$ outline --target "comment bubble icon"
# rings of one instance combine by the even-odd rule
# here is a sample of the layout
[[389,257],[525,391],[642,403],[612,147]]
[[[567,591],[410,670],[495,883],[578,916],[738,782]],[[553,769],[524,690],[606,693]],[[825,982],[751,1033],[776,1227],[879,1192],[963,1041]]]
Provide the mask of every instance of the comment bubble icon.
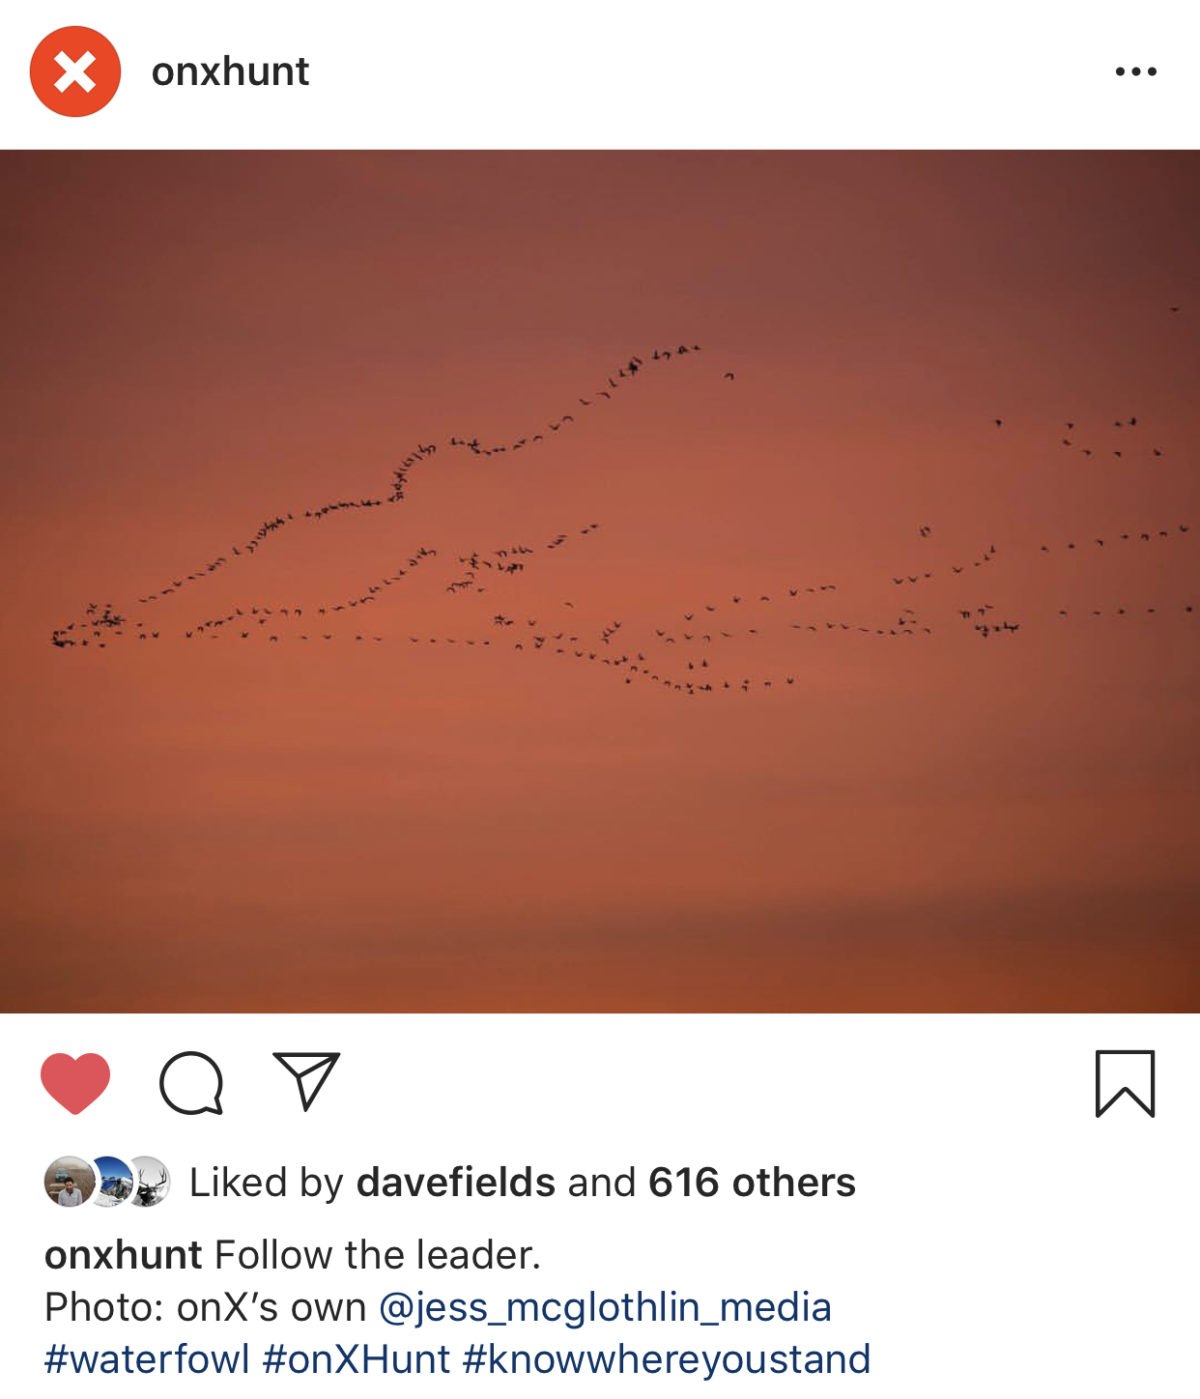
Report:
[[175,1055],[164,1064],[159,1081],[160,1093],[165,1103],[174,1111],[183,1115],[199,1115],[205,1113],[222,1114],[220,1098],[223,1089],[223,1078],[219,1066],[210,1056],[198,1051],[185,1051]]

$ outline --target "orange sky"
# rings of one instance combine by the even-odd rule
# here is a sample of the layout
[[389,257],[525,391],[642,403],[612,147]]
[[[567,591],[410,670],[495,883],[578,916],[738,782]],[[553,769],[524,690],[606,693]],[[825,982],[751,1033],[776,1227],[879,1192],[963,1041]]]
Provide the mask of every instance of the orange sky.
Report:
[[[1197,1010],[1200,1005],[1197,761],[1200,652],[1198,429],[1200,163],[1193,154],[7,154],[0,156],[6,361],[3,379],[4,903],[5,1010]],[[577,422],[520,457],[441,452],[412,472],[403,504],[300,524],[165,601],[135,601],[244,541],[264,519],[338,499],[386,496],[395,465],[417,442],[513,442],[569,412]],[[198,622],[256,606],[314,608],[359,594],[424,545],[438,554],[350,619],[185,637]],[[103,651],[49,645],[91,600],[130,618]],[[534,547],[524,571],[451,595],[460,555]],[[683,341],[702,352],[654,364],[604,403],[596,393],[628,358]],[[978,617],[1021,627],[983,638]],[[645,670],[601,663],[642,653]]]

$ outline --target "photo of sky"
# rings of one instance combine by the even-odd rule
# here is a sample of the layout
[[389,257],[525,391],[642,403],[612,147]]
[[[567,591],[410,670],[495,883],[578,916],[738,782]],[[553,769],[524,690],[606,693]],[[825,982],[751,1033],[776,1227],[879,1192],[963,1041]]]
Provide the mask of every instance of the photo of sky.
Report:
[[1200,160],[1192,153],[28,153],[0,155],[0,263],[7,323],[3,415],[3,1009],[10,1011],[1193,1011],[1200,1008],[1200,770],[1200,395]]

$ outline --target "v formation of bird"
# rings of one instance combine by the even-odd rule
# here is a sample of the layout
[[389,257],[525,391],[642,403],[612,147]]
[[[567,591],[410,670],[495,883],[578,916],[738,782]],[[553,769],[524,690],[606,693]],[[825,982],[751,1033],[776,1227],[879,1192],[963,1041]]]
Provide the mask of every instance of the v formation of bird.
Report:
[[[390,590],[445,562],[453,575],[442,585],[449,596],[502,595],[506,584],[549,555],[597,536],[601,523],[592,521],[537,540],[443,556],[435,546],[422,546],[352,595],[315,606],[246,604],[171,633],[108,603],[89,602],[80,617],[53,631],[50,642],[61,650],[107,651],[123,642],[157,643],[170,637],[191,643],[221,641],[327,645],[333,643],[509,649],[566,658],[618,671],[625,684],[645,683],[688,696],[785,690],[800,678],[785,668],[774,675],[717,675],[712,658],[726,641],[751,642],[780,630],[790,636],[854,637],[893,641],[934,636],[941,624],[905,605],[872,619],[812,614],[815,601],[829,602],[839,586],[830,581],[793,582],[767,592],[745,590],[709,598],[672,618],[641,628],[615,617],[594,628],[560,619],[576,607],[570,598],[560,601],[565,614],[526,616],[500,605],[481,630],[468,628],[455,635],[393,633],[364,624]],[[286,512],[264,521],[254,532],[202,566],[180,574],[137,598],[138,611],[148,611],[238,562],[246,562],[285,527],[322,522],[334,513],[383,509],[404,502],[413,470],[459,453],[482,459],[503,459],[551,442],[655,369],[701,353],[699,344],[682,343],[631,357],[541,429],[501,443],[453,434],[444,442],[419,442],[397,464],[388,494],[334,500],[300,513]],[[1183,541],[1192,533],[1185,522],[1052,541],[1004,551],[1016,560],[1056,553],[1068,556]],[[995,543],[972,554],[890,574],[890,586],[910,590],[942,580],[976,581],[1002,557]],[[1031,623],[1004,615],[991,603],[954,604],[944,616],[984,640],[1016,636]],[[1190,600],[1162,604],[1047,611],[1057,624],[1075,618],[1142,619],[1195,616]],[[1114,418],[1109,432],[1121,432],[1122,448],[1107,448],[1113,458],[1129,465],[1151,463],[1164,455],[1157,445],[1142,446],[1138,416]],[[1098,435],[1067,419],[1060,445],[1091,458],[1098,450]],[[933,524],[916,527],[921,542],[935,537]],[[994,428],[1011,428],[1009,420],[997,416]],[[733,371],[724,371],[722,381],[735,382]]]

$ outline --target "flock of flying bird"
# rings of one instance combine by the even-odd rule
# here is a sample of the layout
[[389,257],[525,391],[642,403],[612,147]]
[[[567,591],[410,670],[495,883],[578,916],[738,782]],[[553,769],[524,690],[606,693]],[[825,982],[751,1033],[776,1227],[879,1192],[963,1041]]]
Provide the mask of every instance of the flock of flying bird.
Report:
[[[438,455],[438,443],[420,443],[409,452],[394,471],[392,489],[386,497],[370,496],[332,501],[299,514],[289,511],[264,520],[249,537],[230,546],[229,550],[137,599],[144,606],[165,600],[229,567],[235,560],[252,558],[268,540],[298,522],[316,523],[340,512],[375,509],[404,502],[411,470],[418,464],[431,462]],[[587,409],[612,400],[619,390],[633,383],[650,365],[664,365],[685,356],[700,353],[701,346],[681,344],[674,348],[652,349],[647,360],[636,354],[606,378],[606,387],[592,391],[592,398],[578,397],[578,404]],[[547,442],[546,431],[555,434],[577,422],[573,413],[565,413],[545,424],[545,431],[532,432],[510,442],[484,445],[477,435],[468,439],[452,435],[444,445],[448,452],[461,451],[483,459],[515,452]]]
[[[620,671],[627,686],[640,681],[689,695],[794,687],[801,678],[785,670],[776,676],[717,678],[708,648],[776,633],[845,634],[891,640],[932,636],[936,629],[907,605],[881,619],[797,616],[791,605],[806,607],[838,589],[832,581],[795,583],[767,592],[744,591],[706,600],[671,618],[644,628],[639,643],[635,626],[615,617],[596,627],[543,616],[516,616],[502,604],[487,621],[487,630],[450,635],[393,634],[363,626],[364,616],[392,589],[443,560],[438,548],[422,545],[392,570],[348,597],[314,606],[240,606],[190,625],[179,634],[187,642],[229,639],[328,644],[344,638],[365,645],[401,640],[406,646],[506,647],[568,658]],[[317,523],[338,512],[375,509],[404,502],[413,469],[438,457],[438,443],[420,443],[398,464],[388,496],[333,500],[314,509],[274,516],[228,552],[136,599],[146,611],[237,562],[251,559],[278,531],[301,522]],[[501,443],[452,435],[444,445],[444,457],[456,451],[484,458],[512,455],[541,445],[576,425],[584,414],[634,383],[651,368],[700,353],[700,345],[683,344],[631,357],[596,389],[577,397],[576,409],[549,420],[543,430]],[[452,576],[441,586],[452,597],[498,591],[542,557],[598,532],[599,522],[559,532],[543,543],[520,542],[448,557]],[[134,620],[109,603],[90,603],[78,619],[52,632],[54,647],[105,650],[118,640],[159,643],[167,633],[141,616]],[[1191,530],[1183,523],[1028,546],[1029,559],[1048,554],[1075,554],[1182,541]],[[891,574],[891,586],[908,588],[959,576],[972,580],[1001,557],[995,544],[940,567]],[[951,617],[983,639],[1015,635],[1025,623],[1002,616],[990,602],[956,607]],[[1164,614],[1194,615],[1191,602],[1170,606],[1057,609],[1057,621],[1082,616],[1124,618]],[[1062,445],[1093,456],[1094,447],[1079,445],[1076,422],[1068,420]],[[1140,426],[1137,416],[1113,422],[1113,429],[1133,438]],[[922,523],[916,532],[922,541],[934,537],[934,526]],[[1137,458],[1123,447],[1112,454],[1123,461]],[[1151,446],[1149,460],[1163,456],[1161,448]],[[568,599],[559,605],[574,612],[575,604]],[[353,621],[354,631],[341,630],[344,621]]]
[[[1140,442],[1123,441],[1120,449],[1108,445],[1100,450],[1110,453],[1113,458],[1120,460],[1152,461],[1165,455],[1159,447],[1152,446],[1148,449]],[[1076,421],[1068,420],[1064,424],[1067,435],[1060,438],[1060,446],[1074,450],[1089,458],[1096,454],[1096,447],[1083,445],[1073,434],[1077,433],[1078,425]],[[1112,430],[1137,429],[1139,425],[1138,416],[1132,416],[1127,419],[1117,419],[1112,422]],[[1003,428],[1005,424],[1003,419],[998,418],[994,420],[996,428]]]

